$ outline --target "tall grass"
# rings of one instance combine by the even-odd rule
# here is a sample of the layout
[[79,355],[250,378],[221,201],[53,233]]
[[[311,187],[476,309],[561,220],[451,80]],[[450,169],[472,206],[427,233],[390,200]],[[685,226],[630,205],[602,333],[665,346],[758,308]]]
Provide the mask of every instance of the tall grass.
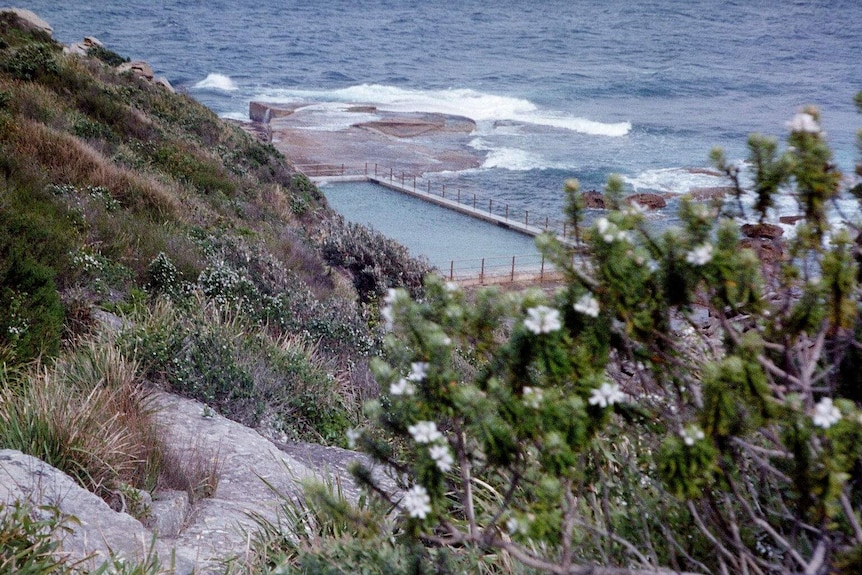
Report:
[[163,448],[154,420],[150,393],[137,376],[137,365],[123,356],[112,346],[89,340],[51,366],[37,364],[27,370],[4,370],[0,375],[0,445],[30,454],[71,475],[79,484],[107,499],[121,483],[150,490],[155,485]]

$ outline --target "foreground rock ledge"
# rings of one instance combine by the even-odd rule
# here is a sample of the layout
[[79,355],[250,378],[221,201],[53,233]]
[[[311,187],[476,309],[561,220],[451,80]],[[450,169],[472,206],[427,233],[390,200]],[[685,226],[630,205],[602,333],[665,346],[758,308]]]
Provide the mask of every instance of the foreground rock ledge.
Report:
[[[86,561],[91,569],[102,563],[111,551],[130,560],[144,558],[153,544],[164,566],[170,566],[173,555],[175,573],[222,573],[224,560],[243,554],[256,527],[252,514],[275,522],[282,499],[274,490],[290,498],[300,493],[300,481],[313,478],[339,480],[347,497],[356,500],[358,491],[347,471],[351,462],[364,456],[343,449],[301,444],[285,445],[294,455],[281,450],[255,431],[218,415],[205,416],[204,404],[159,391],[154,397],[165,442],[189,457],[216,458],[219,483],[213,496],[196,502],[185,518],[156,518],[154,523],[163,527],[164,534],[149,529],[132,516],[112,510],[104,501],[79,486],[66,474],[33,457],[11,450],[0,450],[0,501],[8,504],[20,499],[36,505],[55,505],[62,513],[77,517],[81,525],[70,524],[72,531],[62,539],[62,550],[70,559]],[[177,497],[177,492],[169,492],[155,497]],[[174,523],[170,529],[164,527],[169,522]]]

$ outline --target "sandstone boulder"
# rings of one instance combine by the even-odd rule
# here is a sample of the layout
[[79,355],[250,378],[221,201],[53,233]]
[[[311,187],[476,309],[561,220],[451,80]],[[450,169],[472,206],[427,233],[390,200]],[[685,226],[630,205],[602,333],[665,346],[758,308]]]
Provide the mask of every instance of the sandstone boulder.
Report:
[[745,224],[741,226],[741,230],[744,235],[749,238],[762,238],[774,240],[783,236],[784,230],[779,226],[774,224],[762,223],[756,224]]
[[49,23],[30,10],[10,7],[11,8],[0,8],[0,13],[7,12],[11,12],[15,14],[22,25],[27,29],[41,31],[47,33],[49,36],[53,34],[53,30]]
[[784,255],[782,242],[764,238],[746,238],[740,241],[740,247],[751,249],[755,252],[760,260],[767,268],[771,268],[782,261]]
[[699,187],[691,188],[687,194],[692,200],[699,201],[706,201],[724,198],[726,196],[734,191],[734,188],[727,186],[720,186],[716,187]]
[[169,81],[164,77],[156,77],[153,83],[162,87],[171,93],[175,93],[175,90]]
[[122,64],[116,68],[117,72],[120,73],[130,72],[136,76],[143,78],[149,81],[152,81],[154,77],[154,73],[150,65],[144,61],[130,61]]
[[581,194],[581,197],[584,203],[585,208],[590,209],[605,209],[605,203],[603,194],[595,190],[591,190]]
[[249,117],[251,121],[267,124],[273,119],[277,118],[286,117],[292,114],[299,105],[279,104],[253,101],[249,103]]
[[779,217],[779,222],[784,224],[791,225],[795,224],[799,221],[805,219],[805,215],[796,215],[792,216],[783,216]]
[[624,200],[628,205],[637,204],[648,210],[653,210],[665,208],[667,204],[666,200],[661,195],[649,193],[641,193],[628,196]]

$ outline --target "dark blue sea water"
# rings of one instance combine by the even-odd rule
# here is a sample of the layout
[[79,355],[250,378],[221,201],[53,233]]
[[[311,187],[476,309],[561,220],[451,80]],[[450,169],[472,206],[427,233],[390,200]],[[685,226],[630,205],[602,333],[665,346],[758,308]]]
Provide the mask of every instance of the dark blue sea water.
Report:
[[245,118],[250,99],[320,102],[367,102],[384,109],[438,111],[469,116],[479,123],[471,145],[487,154],[481,169],[449,176],[472,181],[488,195],[538,211],[560,211],[564,179],[576,176],[586,188],[600,188],[610,172],[622,173],[632,189],[684,192],[693,186],[721,185],[714,177],[689,172],[688,168],[707,166],[710,147],[723,146],[731,158],[744,158],[746,137],[752,131],[786,136],[785,122],[804,104],[818,105],[839,166],[850,173],[856,157],[855,132],[862,122],[851,101],[862,86],[862,3],[858,0],[782,1],[656,0],[504,0],[451,2],[439,0],[169,0],[19,0],[18,5],[34,10],[54,26],[56,38],[68,42],[93,34],[119,53],[149,61],[159,73],[224,116]]

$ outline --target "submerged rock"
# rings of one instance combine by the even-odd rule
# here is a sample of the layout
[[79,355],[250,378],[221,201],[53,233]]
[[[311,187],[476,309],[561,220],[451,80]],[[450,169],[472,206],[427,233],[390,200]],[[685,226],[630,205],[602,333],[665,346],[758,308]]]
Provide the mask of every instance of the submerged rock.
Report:
[[774,224],[764,223],[760,223],[756,224],[745,224],[740,227],[741,231],[746,237],[755,238],[776,239],[782,237],[784,232],[780,226]]
[[590,209],[605,209],[606,206],[603,194],[595,190],[591,190],[581,194],[581,197],[584,203],[585,208]]
[[665,199],[661,195],[649,193],[640,193],[638,194],[634,194],[625,198],[624,200],[627,204],[631,205],[636,203],[646,209],[651,210],[661,209],[666,207],[667,203]]

